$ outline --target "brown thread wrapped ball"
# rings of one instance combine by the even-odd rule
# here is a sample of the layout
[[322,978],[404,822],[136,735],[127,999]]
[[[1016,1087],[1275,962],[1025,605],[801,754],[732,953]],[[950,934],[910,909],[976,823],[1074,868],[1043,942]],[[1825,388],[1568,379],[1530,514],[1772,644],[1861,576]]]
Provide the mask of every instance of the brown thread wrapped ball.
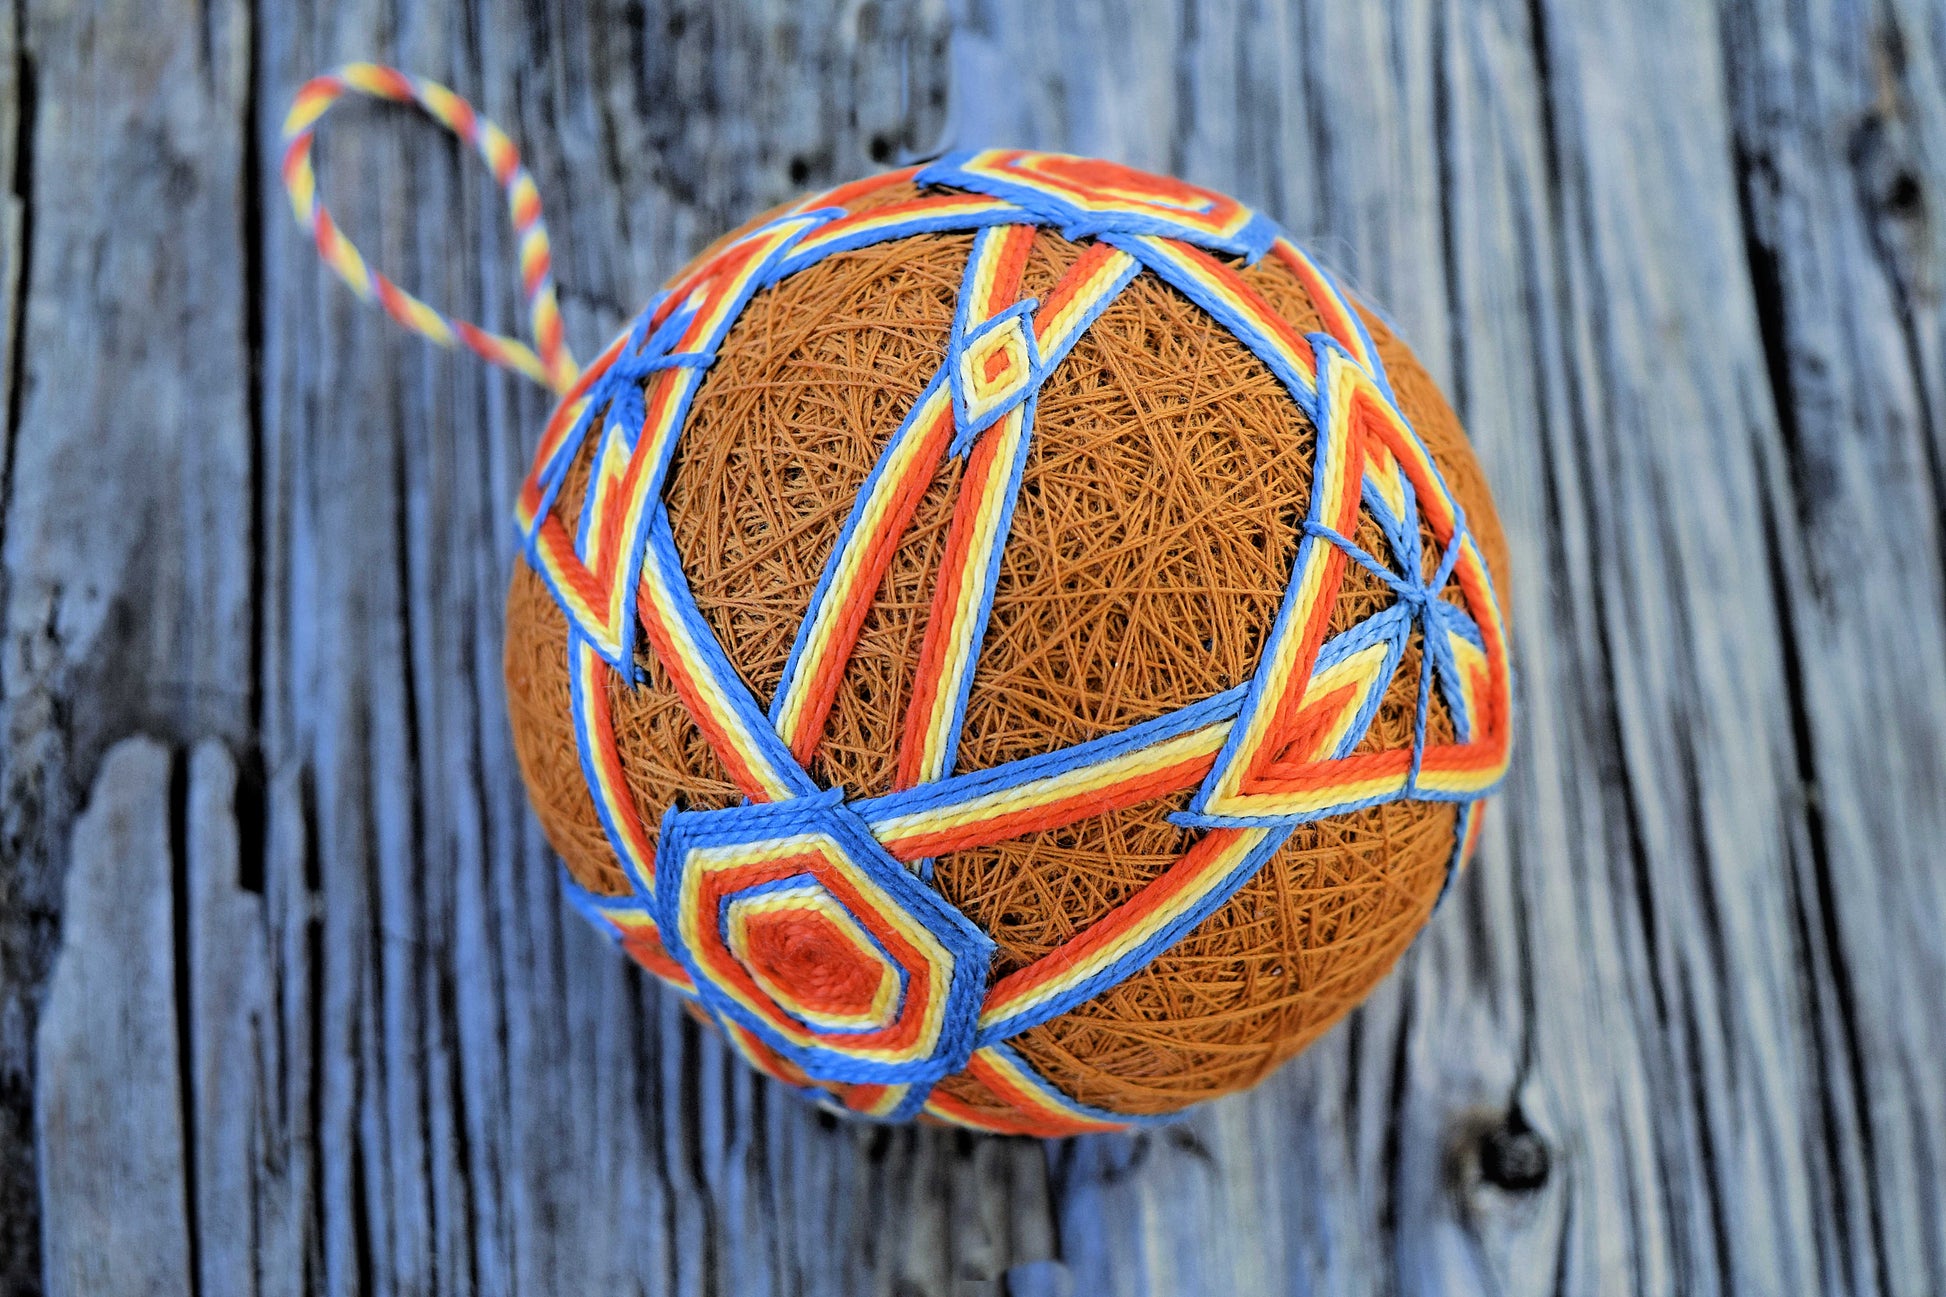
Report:
[[[1145,270],[1105,311],[1040,389],[1031,449],[966,714],[958,768],[971,771],[1107,735],[1248,680],[1285,590],[1309,498],[1314,429],[1266,367],[1201,309]],[[696,398],[664,499],[696,604],[758,698],[773,695],[823,565],[879,449],[944,358],[971,235],[920,235],[833,256],[755,295],[735,325]],[[1428,917],[1455,851],[1456,806],[1404,800],[1299,826],[1285,847],[1216,913],[1128,980],[1010,1042],[1045,1077],[1077,1100],[1116,1112],[1155,1115],[1250,1086],[1336,1021],[1385,975]],[[1190,791],[936,861],[935,886],[996,942],[995,979],[1060,947],[1164,870],[1196,836],[1165,819],[1191,799]],[[879,589],[810,773],[859,797],[888,790],[958,473],[953,462],[933,482]],[[629,891],[583,780],[569,708],[566,620],[538,575],[517,562],[509,595],[505,667],[516,748],[542,827],[578,883],[597,894]],[[619,756],[650,830],[663,806],[728,807],[742,800],[645,644],[641,685],[609,684]],[[1376,316],[1365,314],[1399,402],[1465,512],[1504,600],[1506,545],[1479,467],[1454,414],[1414,356]],[[1410,746],[1417,698],[1420,644],[1416,631],[1360,751]],[[1239,273],[1302,335],[1320,327],[1315,305],[1290,271],[1268,258]],[[1081,249],[1045,228],[1035,239],[1020,294],[1044,295]],[[1390,590],[1352,564],[1330,630],[1337,634],[1393,601]],[[578,519],[592,451],[584,448],[555,507],[571,530]],[[848,204],[854,211],[915,196],[910,182],[893,178]],[[940,1088],[976,1108],[987,1101],[979,1084],[950,1076]],[[1433,741],[1452,737],[1452,722],[1435,691],[1428,723]],[[1354,540],[1376,554],[1386,543],[1368,518]]]

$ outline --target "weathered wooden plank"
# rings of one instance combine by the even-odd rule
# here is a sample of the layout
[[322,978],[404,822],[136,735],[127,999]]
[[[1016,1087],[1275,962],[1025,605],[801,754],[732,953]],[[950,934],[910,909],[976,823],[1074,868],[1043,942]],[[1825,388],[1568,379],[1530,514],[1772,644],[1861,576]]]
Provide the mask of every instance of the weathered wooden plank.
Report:
[[195,1155],[188,1188],[194,1197],[197,1276],[202,1293],[246,1293],[281,1287],[272,1276],[293,1273],[297,1259],[267,1227],[265,1197],[275,1192],[281,1178],[273,1123],[271,974],[260,861],[246,870],[238,811],[238,777],[235,762],[223,745],[205,740],[188,755],[178,825],[186,873],[177,883],[185,916],[178,962],[187,972],[184,1003],[190,1055],[185,1094]]
[[[37,1281],[40,1270],[39,1221],[34,1153],[32,1036],[38,998],[50,962],[54,936],[52,918],[59,910],[53,870],[0,865],[0,1201],[22,1203],[21,1210],[0,1213],[0,1284],[19,1288]],[[0,289],[4,294],[4,322],[0,324],[0,398],[4,398],[5,436],[0,442],[0,543],[4,538],[5,502],[12,473],[20,316],[23,308],[27,203],[24,199],[32,152],[22,147],[32,128],[34,85],[20,43],[21,14],[18,4],[9,7],[0,31],[0,157],[7,180]],[[0,841],[7,844],[0,862],[25,855],[12,763],[0,776]],[[14,730],[11,708],[8,731]]]
[[39,1036],[36,1113],[40,1142],[63,1153],[45,1161],[41,1186],[49,1207],[42,1236],[48,1290],[59,1297],[107,1292],[188,1293],[193,1265],[177,1011],[169,750],[151,740],[133,739],[116,746],[105,757],[87,809],[77,821],[63,917],[70,938],[53,974]]
[[[172,1228],[203,1291],[1259,1292],[1280,1291],[1934,1291],[1946,1278],[1940,1018],[1946,879],[1930,862],[1945,816],[1939,307],[1942,45],[1920,6],[1518,3],[1025,5],[1012,1],[546,7],[476,0],[416,6],[76,7],[30,0],[0,59],[0,161],[19,202],[5,281],[19,298],[0,529],[6,575],[0,1053],[8,1118],[62,1103],[119,1057],[89,1046],[91,1016],[146,1004],[179,1056],[123,1080],[129,1112],[175,1101],[177,1136],[101,1153],[111,1126],[0,1138],[6,1183],[43,1183],[41,1213],[10,1212],[4,1239],[49,1240],[48,1281],[65,1281],[77,1222],[122,1179],[179,1196],[145,1226]],[[1034,143],[1101,153],[1225,187],[1273,212],[1389,308],[1455,397],[1481,448],[1515,546],[1523,754],[1478,866],[1394,979],[1358,1015],[1260,1091],[1157,1135],[1049,1145],[841,1127],[756,1080],[566,913],[514,776],[497,683],[505,505],[546,405],[537,392],[401,337],[330,282],[280,210],[275,131],[287,92],[318,67],[371,55],[444,78],[513,130],[550,199],[571,332],[585,354],[699,244],[754,208],[939,144]],[[368,110],[323,141],[326,195],[362,247],[434,298],[513,328],[511,253],[491,188],[420,122]],[[141,876],[170,941],[160,986],[110,940],[159,921],[103,913],[101,841],[106,806],[165,868]],[[65,868],[67,954],[31,1053]],[[0,1286],[30,1290],[42,1259],[9,1248]],[[138,728],[172,745],[115,748]]]
[[0,1153],[7,1225],[0,1240],[0,1286],[31,1289],[40,1270],[41,1212],[24,1188],[36,1179],[34,1148],[19,1120],[30,1104],[34,1027],[56,936],[70,823],[110,744],[137,730],[178,744],[205,736],[247,745],[252,722],[251,474],[243,185],[247,28],[240,3],[14,6],[7,21],[13,101],[4,126],[18,225],[6,277],[18,297],[10,315],[4,499],[0,504],[5,633],[0,645],[0,816],[5,903],[0,909],[0,1072],[8,1081]]
[[1790,858],[1806,998],[1816,1014],[1809,1044],[1817,1104],[1802,1125],[1815,1167],[1809,1193],[1826,1284],[1917,1293],[1936,1283],[1946,1251],[1946,1217],[1935,1182],[1946,1153],[1946,1086],[1894,1080],[1933,1073],[1946,1045],[1939,1004],[1946,883],[1935,854],[1946,825],[1946,636],[1946,537],[1940,518],[1946,490],[1939,284],[1946,234],[1937,221],[1946,126],[1937,12],[1927,6],[1884,5],[1862,22],[1841,8],[1734,4],[1726,10],[1724,35],[1740,203],[1777,434],[1751,446],[1768,488],[1766,541],[1788,675],[1794,769],[1805,791]]

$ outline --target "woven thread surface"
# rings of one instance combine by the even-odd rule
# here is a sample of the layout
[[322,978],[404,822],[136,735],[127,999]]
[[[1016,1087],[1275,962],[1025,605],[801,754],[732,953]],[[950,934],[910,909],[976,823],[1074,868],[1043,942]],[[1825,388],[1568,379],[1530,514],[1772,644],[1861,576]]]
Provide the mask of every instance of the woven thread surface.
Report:
[[[1042,389],[1010,540],[1001,560],[990,625],[968,697],[958,765],[973,770],[1103,736],[1238,685],[1250,676],[1287,580],[1307,497],[1314,431],[1265,366],[1198,307],[1146,272],[1105,310]],[[702,384],[665,491],[675,542],[704,618],[759,698],[775,691],[822,565],[889,429],[923,389],[945,351],[973,235],[938,233],[838,254],[755,295]],[[1163,1112],[1251,1083],[1354,1004],[1387,969],[1430,911],[1453,853],[1456,812],[1451,803],[1395,802],[1300,826],[1277,856],[1195,932],[1108,992],[1015,1038],[1013,1046],[1042,1075],[1081,1102],[1128,1114]],[[996,977],[1045,957],[1166,868],[1196,834],[1163,818],[1190,802],[1186,791],[1050,831],[937,857],[934,878],[942,894],[996,940]],[[959,471],[956,461],[925,492],[872,603],[809,772],[857,797],[889,788]],[[548,833],[582,884],[597,894],[626,891],[578,767],[565,665],[566,622],[548,590],[522,566],[509,597],[508,677],[519,750]],[[741,798],[651,653],[637,647],[640,684],[611,677],[607,698],[625,778],[640,805],[731,806]],[[1368,318],[1405,413],[1438,460],[1504,588],[1504,553],[1478,473],[1450,411],[1406,351]],[[1410,742],[1421,648],[1414,638],[1365,741],[1374,750]],[[1242,273],[1302,333],[1317,323],[1303,286],[1267,260]],[[1080,246],[1044,229],[1029,251],[1020,293],[1045,294],[1077,257]],[[1387,603],[1386,587],[1353,568],[1331,619],[1336,632]],[[576,526],[593,439],[554,500],[556,515]],[[914,192],[903,181],[863,193],[853,209],[902,201]],[[941,1089],[977,1107],[987,1086],[949,1078]],[[1427,727],[1451,729],[1435,699]],[[1382,553],[1374,523],[1357,543]]]

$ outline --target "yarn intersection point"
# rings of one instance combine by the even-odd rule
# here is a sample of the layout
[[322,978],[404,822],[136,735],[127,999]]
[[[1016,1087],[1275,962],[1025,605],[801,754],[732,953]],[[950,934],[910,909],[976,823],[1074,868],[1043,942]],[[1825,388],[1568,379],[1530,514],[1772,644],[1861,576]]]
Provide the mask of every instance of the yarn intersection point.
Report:
[[1105,160],[1023,150],[997,149],[949,156],[919,174],[918,183],[957,186],[1005,199],[1073,239],[1110,233],[1151,234],[1182,240],[1254,260],[1266,253],[1276,235],[1273,223],[1233,199],[1178,180],[1152,175]]
[[884,850],[861,819],[832,792],[714,811],[669,811],[662,820],[654,889],[656,918],[709,1012],[733,1021],[814,1081],[917,1085],[962,1068],[970,1054],[993,945],[988,937]]
[[[1106,161],[1004,148],[963,153],[816,194],[756,221],[699,256],[583,371],[562,347],[537,196],[506,135],[433,83],[360,64],[306,86],[286,126],[292,205],[335,271],[407,326],[543,381],[560,393],[513,511],[524,562],[509,599],[508,678],[517,750],[576,908],[719,1028],[733,1049],[766,1074],[854,1115],[1049,1137],[1141,1125],[1255,1080],[1345,1012],[1403,950],[1478,842],[1482,806],[1510,759],[1511,687],[1499,528],[1458,424],[1408,350],[1267,217],[1217,192]],[[510,195],[537,347],[447,320],[368,269],[318,205],[308,157],[317,120],[352,90],[419,106],[476,146]]]
[[[1506,762],[1505,647],[1483,560],[1466,532],[1464,518],[1432,461],[1375,378],[1329,337],[1314,338],[1319,442],[1318,474],[1294,575],[1248,699],[1209,776],[1179,824],[1234,827],[1292,824],[1402,796],[1470,801],[1499,779]],[[1355,752],[1399,659],[1405,629],[1418,622],[1427,650],[1422,660],[1418,724],[1410,748]],[[1348,561],[1357,564],[1394,589],[1398,603],[1326,645],[1319,644]],[[1436,680],[1454,720],[1458,742],[1429,746],[1423,721]],[[1351,541],[1361,506],[1370,506],[1393,550],[1389,564]],[[1441,552],[1430,576],[1424,574],[1416,509],[1422,499]],[[1459,607],[1440,598],[1450,581],[1465,603]]]
[[981,325],[965,337],[962,352],[950,370],[955,411],[962,442],[954,443],[955,452],[1027,398],[1040,363],[1031,328],[1030,313],[1034,303],[1024,302]]

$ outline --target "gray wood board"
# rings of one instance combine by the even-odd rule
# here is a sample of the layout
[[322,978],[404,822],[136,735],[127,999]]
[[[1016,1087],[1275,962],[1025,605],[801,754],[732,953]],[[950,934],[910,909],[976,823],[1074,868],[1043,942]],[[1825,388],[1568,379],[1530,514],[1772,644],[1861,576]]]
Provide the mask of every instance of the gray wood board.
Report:
[[[0,676],[0,1288],[11,1292],[1436,1293],[1934,1293],[1946,1287],[1946,868],[1946,447],[1941,285],[1946,169],[1946,13],[1912,0],[1637,0],[1087,3],[771,0],[737,5],[15,0],[0,28],[4,633]],[[1393,978],[1352,1018],[1263,1087],[1158,1134],[1048,1144],[841,1125],[755,1079],[567,910],[514,770],[498,676],[510,498],[547,405],[538,390],[402,335],[330,279],[288,217],[276,172],[281,111],[304,76],[361,56],[442,78],[511,129],[547,196],[571,337],[586,356],[706,239],[768,203],[938,147],[1007,142],[1101,154],[1223,188],[1268,211],[1387,308],[1455,399],[1485,460],[1514,549],[1520,750],[1477,864]],[[504,329],[517,322],[511,242],[480,169],[405,114],[349,110],[321,146],[327,196],[354,238],[403,281]]]

